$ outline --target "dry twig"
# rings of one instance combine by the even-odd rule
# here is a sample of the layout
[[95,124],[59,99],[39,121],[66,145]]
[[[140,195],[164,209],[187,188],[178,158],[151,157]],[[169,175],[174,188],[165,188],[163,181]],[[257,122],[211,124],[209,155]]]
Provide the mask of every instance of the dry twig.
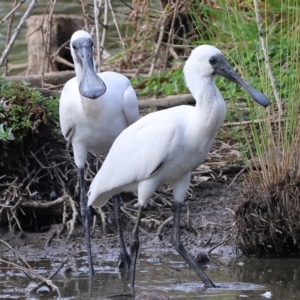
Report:
[[178,4],[178,0],[176,0],[174,9],[173,10],[173,14],[171,27],[168,36],[168,40],[166,50],[164,63],[163,68],[164,71],[166,68],[168,57],[169,51],[171,40],[173,36],[174,27],[175,19],[177,15]]
[[[51,61],[49,57],[50,42],[51,26],[52,18],[54,9],[56,2],[56,0],[52,0],[48,3],[52,3],[49,5],[51,5],[50,12],[48,16],[47,28],[46,29],[46,38],[44,41],[44,48],[42,62],[42,69],[41,73],[42,77],[42,88],[44,88],[44,71],[45,63],[44,63],[46,55],[47,55],[48,59],[47,58],[47,63],[48,65]],[[48,68],[47,69],[48,71]]]
[[[15,29],[13,34],[8,44],[2,53],[0,60],[0,66],[2,66],[8,55],[13,45],[21,30],[21,28],[27,19],[30,15],[32,11],[35,7],[39,0],[32,0],[28,7],[28,8],[22,17],[19,23]],[[20,2],[21,4],[24,2]]]
[[67,227],[69,232],[66,240],[68,241],[72,235],[74,231],[75,227],[76,220],[78,216],[78,213],[76,207],[75,201],[70,196],[68,197],[72,210],[73,214],[72,215],[72,219],[67,222]]
[[172,216],[168,218],[159,226],[159,227],[157,231],[156,235],[160,240],[161,238],[161,234],[164,227],[169,224],[173,221],[173,216]]
[[[51,280],[54,276],[56,276],[61,269],[67,262],[69,259],[69,257],[66,257],[56,269],[47,279],[47,280]],[[46,283],[43,282],[41,282],[28,291],[28,293],[30,293],[34,292],[38,289],[43,285]]]
[[103,29],[102,34],[100,47],[101,55],[100,57],[102,57],[104,49],[105,42],[107,33],[108,23],[108,1],[106,0],[104,0],[104,14],[103,25]]
[[102,0],[96,1],[98,0],[94,0],[94,17],[96,36],[96,45],[97,43],[96,52],[96,57],[97,67],[97,71],[100,72],[101,70],[100,66],[101,66],[100,48],[100,43],[99,26],[99,10],[102,5]]
[[30,274],[36,277],[44,283],[50,287],[57,292],[59,298],[61,298],[61,296],[60,291],[58,287],[52,283],[51,279],[47,279],[41,275],[37,273],[38,272],[31,268],[26,268],[17,264],[6,260],[0,259],[0,262],[5,263],[13,268],[24,272],[25,273]]
[[15,3],[19,0],[15,0],[14,8],[0,21],[0,25],[13,15],[18,8],[25,2],[25,0],[19,1],[19,3],[17,4]]

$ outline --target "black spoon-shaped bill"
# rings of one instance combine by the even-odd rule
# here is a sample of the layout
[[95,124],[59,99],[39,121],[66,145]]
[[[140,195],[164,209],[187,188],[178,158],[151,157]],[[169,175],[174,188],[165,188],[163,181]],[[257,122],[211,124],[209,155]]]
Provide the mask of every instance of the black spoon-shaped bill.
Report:
[[93,40],[86,38],[81,38],[74,41],[72,45],[76,55],[76,57],[80,64],[83,72],[81,81],[79,87],[79,91],[82,96],[92,99],[96,99],[102,95],[106,92],[106,88],[105,84],[98,75],[95,70],[93,56]]
[[265,107],[267,107],[270,103],[269,99],[262,93],[260,92],[243,79],[235,72],[227,60],[221,55],[216,55],[212,57],[211,57],[209,61],[214,70],[214,74],[216,74],[228,79],[236,83],[244,88],[254,101],[261,105]]

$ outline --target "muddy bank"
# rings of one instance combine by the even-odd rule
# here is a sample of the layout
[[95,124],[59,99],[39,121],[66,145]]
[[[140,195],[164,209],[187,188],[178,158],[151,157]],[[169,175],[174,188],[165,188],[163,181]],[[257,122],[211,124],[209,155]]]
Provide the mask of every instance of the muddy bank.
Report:
[[[181,237],[188,250],[196,256],[198,252],[203,250],[206,252],[219,245],[212,253],[227,257],[234,256],[239,253],[235,248],[233,236],[233,211],[242,198],[242,183],[240,178],[233,182],[234,176],[221,179],[202,182],[194,176],[183,210],[181,226]],[[16,230],[13,236],[1,229],[0,236],[29,261],[38,261],[44,258],[57,261],[58,257],[62,259],[67,255],[76,256],[80,253],[86,253],[84,236],[81,223],[77,221],[72,237],[67,241],[67,230],[62,231],[60,235],[55,234],[60,231],[60,224],[53,225],[48,231],[38,233],[26,232],[21,233]],[[173,215],[172,209],[169,205],[158,207],[154,205],[162,202],[158,200],[149,203],[142,218],[140,235],[141,249],[158,249],[162,251],[173,250],[170,240],[172,222],[160,228],[163,222]],[[118,241],[114,216],[109,208],[109,203],[106,215],[106,231],[104,235],[101,221],[97,220],[92,233],[92,250],[95,256],[108,253],[118,253]],[[124,202],[122,208],[125,213],[121,214],[127,247],[130,243],[130,235],[134,222],[129,216],[134,216],[136,209],[136,201],[126,202],[126,195],[123,195]],[[15,253],[4,245],[0,245],[1,257],[11,260],[17,259]],[[134,195],[129,196],[134,199]],[[157,230],[161,230],[159,235]],[[117,264],[117,255],[115,259]]]

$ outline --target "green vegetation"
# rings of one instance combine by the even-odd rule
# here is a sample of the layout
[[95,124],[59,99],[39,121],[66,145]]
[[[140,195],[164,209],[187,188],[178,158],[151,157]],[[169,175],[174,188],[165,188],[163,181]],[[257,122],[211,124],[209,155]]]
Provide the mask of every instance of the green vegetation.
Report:
[[58,99],[44,97],[36,90],[28,87],[28,85],[24,82],[7,82],[2,78],[0,78],[0,92],[1,96],[0,103],[0,140],[5,141],[21,142],[29,133],[39,133],[42,126],[48,126],[58,130]]
[[179,94],[188,93],[184,80],[183,75],[182,66],[172,71],[166,71],[155,75],[149,78],[132,78],[131,82],[134,88],[137,90],[138,96],[159,96]]

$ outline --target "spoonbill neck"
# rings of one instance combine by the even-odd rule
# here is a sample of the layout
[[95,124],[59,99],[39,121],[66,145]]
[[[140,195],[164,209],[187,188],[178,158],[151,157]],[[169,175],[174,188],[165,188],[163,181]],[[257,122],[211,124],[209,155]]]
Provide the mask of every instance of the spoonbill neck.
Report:
[[197,79],[190,82],[187,81],[187,85],[196,102],[196,108],[201,110],[203,114],[205,110],[210,110],[212,105],[219,104],[223,107],[224,101],[224,100],[219,90],[215,84],[214,80],[214,76],[210,76],[206,77],[198,78]]
[[196,116],[195,124],[197,123],[202,133],[198,136],[207,136],[209,141],[213,138],[215,134],[219,129],[224,120],[226,112],[226,105],[224,100],[219,90],[215,84],[213,75],[208,77],[203,77],[202,80],[196,80],[193,85],[189,84],[189,88],[192,94],[196,101],[195,112],[195,118]]

